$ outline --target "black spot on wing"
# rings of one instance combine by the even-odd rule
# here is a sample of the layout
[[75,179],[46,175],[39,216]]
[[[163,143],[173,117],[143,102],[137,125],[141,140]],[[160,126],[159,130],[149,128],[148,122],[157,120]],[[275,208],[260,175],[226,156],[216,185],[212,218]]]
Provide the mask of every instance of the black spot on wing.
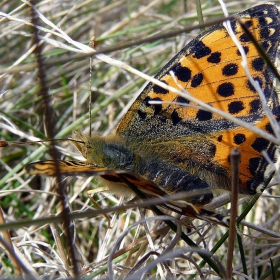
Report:
[[228,97],[234,95],[234,85],[230,82],[226,82],[221,84],[217,87],[217,92],[220,96],[224,97]]
[[207,46],[201,41],[194,41],[194,44],[192,48],[191,49],[191,53],[194,53],[193,56],[194,57],[198,59],[202,58],[210,54],[211,53],[211,49]]
[[240,36],[239,35],[239,40],[241,43],[245,43],[250,42],[250,40],[248,36],[244,33]]
[[140,110],[139,109],[137,113],[140,119],[145,120],[147,116],[147,113]]
[[246,142],[246,137],[245,135],[240,133],[241,134],[236,134],[234,137],[234,143],[238,145],[242,144],[245,140]]
[[184,104],[189,104],[190,102],[190,101],[180,96],[179,95],[176,99],[176,102]]
[[[242,46],[245,53],[246,54],[248,54],[249,50],[249,47],[247,46]],[[241,54],[238,48],[237,53],[238,54],[236,55],[241,56]]]
[[[157,85],[154,85],[153,87],[153,91],[156,93],[161,94],[165,94],[169,93],[169,91]],[[166,84],[168,84],[164,81],[160,81],[162,82]]]
[[261,103],[259,99],[254,99],[256,100],[252,100],[249,105],[250,107],[250,114],[258,112],[261,108]]
[[181,116],[180,118],[176,110],[174,110],[171,115],[171,118],[173,125],[177,125],[182,119]]
[[197,87],[202,83],[203,79],[203,74],[201,73],[199,73],[197,74],[192,77],[191,86],[192,87],[194,88]]
[[225,76],[232,76],[237,74],[238,70],[238,65],[234,63],[230,63],[226,65],[222,68],[222,74]]
[[270,143],[267,139],[262,138],[258,137],[251,145],[252,148],[257,151],[260,152],[264,150],[268,150],[267,149]]
[[154,110],[154,115],[158,115],[162,110],[162,104],[150,104],[150,101],[160,101],[160,102],[162,101],[161,98],[158,97],[154,98],[153,99],[148,96],[143,100],[143,101],[147,107],[152,107]]
[[265,65],[265,64],[262,58],[258,57],[259,58],[255,58],[252,62],[251,64],[253,69],[257,71],[262,71]]
[[212,113],[208,111],[203,110],[199,110],[196,116],[197,120],[202,121],[208,121],[212,119]]
[[177,64],[171,69],[174,73],[175,75],[178,79],[179,80],[183,82],[188,82],[191,78],[191,71],[188,67],[184,67],[179,63]]
[[245,108],[243,102],[241,101],[235,101],[231,102],[228,106],[228,109],[229,113],[234,114],[236,114],[240,112]]
[[247,20],[247,21],[243,23],[246,27],[246,28],[250,28],[252,25],[252,21],[251,20]]
[[211,54],[207,59],[207,60],[209,63],[213,63],[217,64],[220,63],[221,59],[221,52],[213,52],[215,53],[211,53]]
[[[255,93],[256,92],[257,92],[255,88],[248,79],[247,82],[247,88],[251,91]],[[257,77],[253,79],[257,82],[258,82],[258,83],[261,89],[263,85],[263,83],[260,77]]]

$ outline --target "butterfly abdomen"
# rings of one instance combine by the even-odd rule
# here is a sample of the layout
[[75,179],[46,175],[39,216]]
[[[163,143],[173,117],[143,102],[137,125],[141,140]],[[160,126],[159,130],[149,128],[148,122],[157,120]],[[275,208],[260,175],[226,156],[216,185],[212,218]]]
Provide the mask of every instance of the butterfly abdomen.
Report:
[[212,200],[213,196],[210,190],[210,186],[204,181],[188,172],[188,170],[181,168],[169,162],[166,162],[157,157],[153,157],[151,154],[148,158],[144,155],[142,155],[139,160],[139,154],[138,157],[138,161],[134,163],[133,167],[133,171],[143,176],[157,185],[162,189],[168,194],[171,194],[181,192],[191,192],[194,194],[190,194],[190,198],[185,200],[193,203],[200,204],[204,204],[208,203]]

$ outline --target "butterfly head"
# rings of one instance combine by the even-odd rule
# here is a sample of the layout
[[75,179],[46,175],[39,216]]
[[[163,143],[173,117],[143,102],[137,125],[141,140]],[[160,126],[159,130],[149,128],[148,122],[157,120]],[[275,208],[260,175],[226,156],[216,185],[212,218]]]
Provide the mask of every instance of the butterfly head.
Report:
[[115,169],[119,169],[130,170],[134,157],[131,151],[121,138],[115,135],[109,136],[104,136],[94,135],[90,137],[84,134],[75,131],[73,138],[74,139],[73,143],[87,161],[88,164],[92,164],[99,167]]

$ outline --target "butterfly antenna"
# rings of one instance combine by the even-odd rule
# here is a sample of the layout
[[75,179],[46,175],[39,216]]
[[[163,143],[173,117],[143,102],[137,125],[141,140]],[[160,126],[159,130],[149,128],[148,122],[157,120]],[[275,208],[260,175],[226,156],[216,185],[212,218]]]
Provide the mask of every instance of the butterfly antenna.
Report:
[[55,139],[32,141],[21,142],[5,141],[4,140],[0,141],[0,148],[8,147],[9,146],[26,145],[31,145],[39,143],[45,143],[55,141],[63,141],[67,140],[72,142],[84,144],[84,141],[68,138],[57,138]]
[[[92,80],[92,70],[93,58],[94,57],[90,56],[90,67],[89,72],[90,70],[89,81],[89,135],[91,138],[92,124],[92,117],[91,113],[92,107],[92,96],[91,92]],[[89,46],[92,48],[94,48],[95,44],[95,36],[93,36],[90,41]]]

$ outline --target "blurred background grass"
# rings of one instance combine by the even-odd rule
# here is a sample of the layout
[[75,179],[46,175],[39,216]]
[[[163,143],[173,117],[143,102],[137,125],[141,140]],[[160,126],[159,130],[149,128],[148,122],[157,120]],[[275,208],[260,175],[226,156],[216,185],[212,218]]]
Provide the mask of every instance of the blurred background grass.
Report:
[[[60,28],[76,41],[86,44],[95,36],[95,47],[97,51],[129,42],[181,28],[196,26],[198,22],[195,1],[170,0],[162,1],[39,1],[36,7],[45,17]],[[47,140],[44,128],[43,103],[38,84],[36,64],[36,58],[32,49],[33,34],[30,25],[30,8],[26,3],[11,0],[0,2],[0,11],[12,16],[0,18],[1,29],[0,52],[0,85],[1,93],[0,106],[1,124],[0,137],[8,141],[25,141],[34,137]],[[52,117],[56,134],[60,132],[60,137],[70,137],[73,130],[89,133],[88,106],[89,78],[89,59],[62,48],[43,43],[44,72],[47,78],[47,86],[52,97],[51,104],[54,113]],[[60,212],[60,203],[55,193],[55,180],[47,178],[33,178],[23,172],[19,164],[26,160],[31,161],[49,159],[48,150],[43,148],[38,150],[38,145],[1,148],[1,204],[7,222],[46,217]],[[143,79],[94,58],[91,88],[93,101],[92,132],[101,134],[113,131],[126,110],[125,105],[138,95],[144,83]],[[83,274],[90,273],[101,276],[106,275],[106,255],[110,252],[115,241],[128,226],[141,218],[138,210],[134,209],[112,215],[113,229],[108,230],[107,220],[103,217],[75,220],[76,237],[74,246],[79,258],[79,265]],[[54,238],[55,234],[49,225],[40,226],[30,226],[10,230],[13,241],[40,276],[59,277],[71,277],[68,260],[62,257],[63,253]],[[152,76],[159,70],[182,48],[200,32],[197,28],[190,32],[112,52],[108,55]],[[138,254],[120,254],[117,267],[120,277],[127,274],[143,256],[155,252],[162,253],[174,235],[171,231],[155,240],[153,249],[146,241],[144,227],[139,227],[127,235],[120,247],[131,246]],[[270,267],[269,258],[279,259],[277,247],[264,246],[275,242],[266,238],[266,242],[244,236],[244,245],[250,272],[262,275]],[[98,186],[97,179],[71,178],[66,180],[69,187],[69,202],[73,211],[82,211],[93,206],[87,197],[85,192]],[[265,228],[275,230],[279,229],[276,213],[278,214],[277,201],[261,199],[258,206],[252,213],[251,222],[261,224],[265,223]],[[200,226],[200,234],[192,233],[191,238],[205,249],[211,249],[226,229],[195,220],[195,225]],[[190,262],[198,263],[200,259],[197,254],[192,254],[189,261],[183,258],[166,263],[165,274],[161,274],[159,267],[151,271],[149,275],[169,275],[167,271],[183,277],[198,269]],[[222,18],[223,14],[217,1],[201,1],[201,8],[205,21]],[[249,8],[261,1],[225,1],[230,14]],[[6,254],[2,250],[0,277],[14,275],[12,264]],[[58,144],[61,148],[62,159],[66,156],[80,159],[79,155],[67,140]],[[95,196],[103,208],[119,203],[116,197],[104,193]],[[217,253],[217,257],[222,263],[227,248],[226,244]],[[234,269],[241,271],[239,251],[236,252]],[[66,244],[60,225],[57,225],[62,244]],[[39,20],[39,26],[52,30],[43,21]],[[57,42],[68,43],[54,35],[50,35]],[[175,244],[173,250],[185,245],[182,241]],[[204,275],[208,279],[212,272],[210,268]],[[48,35],[41,29],[40,36]],[[257,238],[261,234],[253,232]]]

